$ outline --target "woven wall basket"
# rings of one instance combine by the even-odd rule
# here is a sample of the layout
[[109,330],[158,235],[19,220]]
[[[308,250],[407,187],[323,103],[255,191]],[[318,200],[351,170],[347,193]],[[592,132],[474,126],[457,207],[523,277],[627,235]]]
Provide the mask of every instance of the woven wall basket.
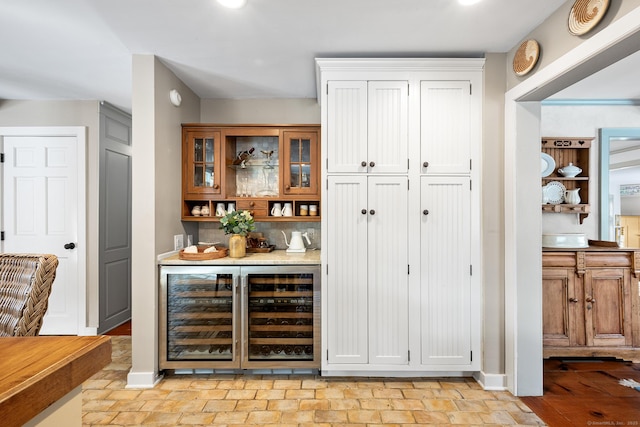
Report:
[[604,16],[609,6],[609,0],[576,0],[569,13],[568,22],[568,27],[571,34],[576,35],[583,35],[592,30],[600,21]]

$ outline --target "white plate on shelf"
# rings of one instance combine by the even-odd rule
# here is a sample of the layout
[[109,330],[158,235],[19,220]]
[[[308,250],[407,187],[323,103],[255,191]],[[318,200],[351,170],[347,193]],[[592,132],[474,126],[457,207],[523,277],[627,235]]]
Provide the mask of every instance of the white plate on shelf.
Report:
[[564,185],[557,181],[550,181],[545,187],[545,193],[547,197],[548,203],[553,204],[559,204],[563,202],[566,189]]
[[541,175],[542,177],[546,177],[550,175],[555,169],[556,164],[554,159],[549,155],[546,153],[541,153]]

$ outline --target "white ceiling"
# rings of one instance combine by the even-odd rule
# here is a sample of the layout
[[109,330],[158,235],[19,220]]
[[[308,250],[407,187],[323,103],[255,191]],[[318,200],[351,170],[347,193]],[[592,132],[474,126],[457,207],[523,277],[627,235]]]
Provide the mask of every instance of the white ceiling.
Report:
[[[315,98],[315,57],[365,57],[480,56],[485,52],[507,52],[566,1],[564,0],[485,0],[477,5],[464,7],[454,0],[248,0],[247,6],[239,10],[224,9],[213,0],[0,0],[0,99],[94,99],[105,100],[127,111],[131,110],[131,54],[155,54],[201,98]],[[607,82],[621,83],[621,79],[608,77]],[[606,89],[608,99],[619,96]],[[640,98],[637,88],[633,97]]]

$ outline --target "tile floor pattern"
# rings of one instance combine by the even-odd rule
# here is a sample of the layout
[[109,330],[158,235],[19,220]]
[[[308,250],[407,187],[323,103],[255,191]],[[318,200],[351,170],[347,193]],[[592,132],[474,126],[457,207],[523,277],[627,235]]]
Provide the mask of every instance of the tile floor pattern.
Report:
[[329,378],[311,375],[167,375],[154,389],[125,389],[126,377],[130,368],[131,338],[124,336],[112,336],[113,354],[112,363],[83,384],[83,426],[192,426],[215,425],[235,426],[248,425],[277,426],[371,426],[380,425],[395,426],[418,425],[518,425],[539,426],[546,424],[523,403],[508,392],[485,391],[471,378],[414,379],[354,378]]

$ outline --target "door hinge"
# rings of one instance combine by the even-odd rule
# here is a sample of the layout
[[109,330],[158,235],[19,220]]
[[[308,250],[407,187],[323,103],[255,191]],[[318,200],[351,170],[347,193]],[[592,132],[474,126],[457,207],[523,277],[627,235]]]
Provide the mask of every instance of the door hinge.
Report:
[[328,275],[329,274],[328,263],[326,266],[326,274]]
[[1,232],[0,233],[0,241],[4,241],[5,239],[5,232],[3,231]]
[[472,159],[470,159],[469,164],[469,166],[470,164],[469,169],[472,170]]
[[470,275],[471,277],[473,273],[472,269],[472,265],[470,265],[470,271],[469,269]]
[[406,266],[408,267],[407,270],[407,274],[410,275],[410,265]]
[[470,84],[470,95],[472,95],[472,84]]
[[410,181],[408,178],[407,183],[407,190],[410,190]]
[[408,362],[410,362],[410,350],[408,350]]
[[410,168],[410,160],[408,157],[407,162],[407,170],[411,169]]
[[329,351],[327,348],[326,357],[327,362],[329,358]]
[[472,191],[472,182],[470,179],[470,191]]
[[470,351],[470,361],[473,361],[473,353],[474,352]]
[[4,163],[5,159],[5,155],[4,153],[0,153],[0,163]]

